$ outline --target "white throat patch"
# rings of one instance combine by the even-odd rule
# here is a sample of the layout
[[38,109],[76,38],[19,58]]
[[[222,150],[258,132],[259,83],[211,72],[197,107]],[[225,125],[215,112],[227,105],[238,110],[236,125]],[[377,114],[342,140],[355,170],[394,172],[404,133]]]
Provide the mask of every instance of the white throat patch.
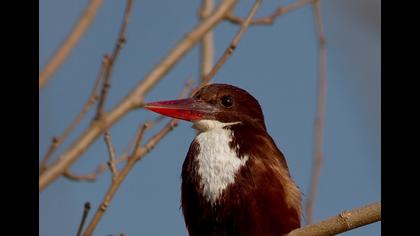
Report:
[[203,194],[207,201],[215,204],[225,188],[230,184],[234,182],[236,174],[242,166],[244,166],[248,159],[248,156],[238,157],[235,151],[229,145],[232,139],[232,131],[222,128],[226,126],[239,123],[240,122],[228,123],[224,123],[212,120],[202,120],[194,123],[193,127],[199,130],[200,132],[195,139],[198,143],[200,147],[197,157],[198,165],[198,173],[200,176],[200,184],[203,189]]

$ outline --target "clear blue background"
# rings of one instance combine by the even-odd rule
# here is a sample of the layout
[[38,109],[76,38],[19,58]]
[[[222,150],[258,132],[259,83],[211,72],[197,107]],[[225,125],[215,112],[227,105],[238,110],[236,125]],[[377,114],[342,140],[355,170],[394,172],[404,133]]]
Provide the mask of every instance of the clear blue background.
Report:
[[[316,221],[335,215],[342,211],[381,200],[380,111],[380,23],[380,0],[322,0],[322,15],[328,43],[328,91],[325,133],[325,160],[322,170],[314,217]],[[251,27],[243,38],[234,54],[215,77],[213,81],[233,84],[246,89],[261,102],[268,130],[287,158],[292,175],[307,197],[312,160],[313,142],[313,130],[318,72],[318,43],[315,33],[312,8],[307,6],[279,18],[273,26]],[[187,122],[181,122],[179,127],[162,140],[156,149],[135,166],[121,186],[93,235],[108,235],[123,232],[127,235],[186,235],[180,204],[180,173],[183,160],[195,133]],[[40,93],[39,100],[39,156],[45,155],[52,136],[60,134],[80,110],[92,88],[103,54],[112,52],[126,2],[105,0],[94,22],[63,65]],[[197,11],[202,1],[162,1],[144,0],[135,2],[128,30],[127,42],[114,69],[110,94],[106,106],[107,111],[119,102],[168,52],[181,38],[197,24]],[[91,217],[110,185],[110,175],[106,172],[95,183],[75,182],[60,178],[39,195],[39,235],[75,235],[80,221],[84,202],[89,200],[92,204]],[[39,67],[43,67],[82,13],[88,1],[41,0],[39,7],[40,14]],[[147,97],[146,101],[151,101],[176,98],[188,78],[197,78],[199,70],[199,51],[197,46],[173,68]],[[138,110],[128,114],[110,130],[114,146],[120,154],[132,138],[139,123],[155,116],[150,112]],[[78,174],[90,172],[109,158],[103,139],[99,138],[70,169]],[[224,22],[215,29],[215,57],[219,57],[237,31],[239,26]],[[380,222],[345,233],[344,235],[380,235]],[[266,16],[276,7],[293,1],[264,1],[256,16]],[[58,151],[63,152],[90,123],[87,117]],[[254,1],[241,1],[234,11],[244,17]]]

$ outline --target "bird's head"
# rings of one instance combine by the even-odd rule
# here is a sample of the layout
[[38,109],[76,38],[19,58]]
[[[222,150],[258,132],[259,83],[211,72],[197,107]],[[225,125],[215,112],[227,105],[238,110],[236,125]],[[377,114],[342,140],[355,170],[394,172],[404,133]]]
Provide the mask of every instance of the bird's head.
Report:
[[220,124],[229,124],[248,123],[259,126],[265,130],[265,126],[263,114],[260,106],[257,100],[246,91],[234,86],[226,84],[211,84],[202,87],[193,94],[191,98],[165,101],[154,102],[146,104],[144,108],[158,113],[167,116],[183,120],[189,121],[194,123],[193,127],[199,130],[204,131]]

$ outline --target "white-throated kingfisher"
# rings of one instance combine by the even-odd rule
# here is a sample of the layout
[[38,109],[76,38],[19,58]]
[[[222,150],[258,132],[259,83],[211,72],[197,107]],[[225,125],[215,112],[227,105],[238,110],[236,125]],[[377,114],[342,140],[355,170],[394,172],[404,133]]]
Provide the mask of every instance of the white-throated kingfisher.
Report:
[[290,176],[286,160],[267,131],[262,110],[257,100],[245,90],[226,84],[209,84],[196,91],[191,98],[178,100],[155,102],[146,104],[145,108],[163,115],[192,122],[193,126],[198,132],[191,144],[182,168],[181,203],[187,229],[191,236],[253,235],[257,236],[282,235],[300,227],[301,203],[301,192]]

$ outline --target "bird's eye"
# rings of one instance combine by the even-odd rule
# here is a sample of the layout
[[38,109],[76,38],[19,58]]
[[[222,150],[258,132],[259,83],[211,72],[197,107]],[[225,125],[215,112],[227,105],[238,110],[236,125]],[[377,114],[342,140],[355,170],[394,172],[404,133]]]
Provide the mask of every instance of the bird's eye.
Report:
[[229,96],[224,96],[221,98],[221,102],[224,107],[228,108],[232,106],[233,104],[233,99]]

